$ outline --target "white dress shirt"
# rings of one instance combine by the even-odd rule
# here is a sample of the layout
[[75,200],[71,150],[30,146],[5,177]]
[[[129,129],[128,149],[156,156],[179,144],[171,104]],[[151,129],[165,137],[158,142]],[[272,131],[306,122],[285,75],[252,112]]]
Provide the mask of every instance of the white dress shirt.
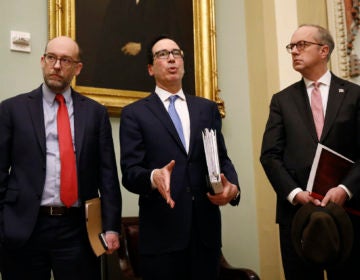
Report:
[[[321,95],[324,117],[325,118],[326,111],[329,93],[331,80],[331,74],[329,70],[317,81],[318,82],[320,83],[319,88]],[[311,93],[314,87],[314,82],[317,82],[316,81],[312,81],[304,77],[304,81],[306,86],[308,96],[310,104],[311,104]],[[302,191],[302,189],[298,187],[294,189],[293,189],[287,197],[287,198],[290,203],[295,204],[294,199],[297,194]],[[343,188],[349,197],[350,198],[352,197],[352,193],[349,191],[347,187],[343,185],[338,185],[342,188]]]
[[[189,151],[190,131],[190,118],[185,95],[181,89],[180,91],[175,94],[179,96],[175,103],[175,108],[180,118],[182,125],[185,142],[186,143],[186,147],[185,148],[187,152]],[[155,93],[158,95],[162,102],[167,112],[170,104],[169,96],[173,95],[175,95],[162,89],[156,86],[155,91]],[[151,173],[150,179],[152,184],[152,188],[157,188],[156,187],[153,181],[153,175],[154,169]],[[158,167],[161,168],[163,167]]]

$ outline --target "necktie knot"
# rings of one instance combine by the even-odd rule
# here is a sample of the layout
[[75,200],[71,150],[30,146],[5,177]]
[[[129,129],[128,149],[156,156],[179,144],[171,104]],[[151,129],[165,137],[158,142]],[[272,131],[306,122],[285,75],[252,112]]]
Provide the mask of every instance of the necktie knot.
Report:
[[319,90],[319,86],[321,85],[321,82],[315,81],[313,84],[315,90]]
[[178,97],[179,99],[179,96],[177,95],[173,95],[169,97],[170,103],[170,104],[174,104]]
[[56,94],[55,99],[60,105],[65,103],[65,99],[63,95],[61,94]]

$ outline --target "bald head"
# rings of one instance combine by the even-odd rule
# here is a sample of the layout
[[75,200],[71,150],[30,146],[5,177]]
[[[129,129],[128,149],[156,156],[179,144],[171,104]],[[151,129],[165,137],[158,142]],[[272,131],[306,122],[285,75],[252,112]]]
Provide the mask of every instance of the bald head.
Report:
[[76,41],[75,41],[71,38],[67,36],[60,36],[54,38],[49,41],[45,49],[45,53],[47,53],[49,49],[53,49],[56,48],[57,50],[61,50],[67,53],[65,54],[69,56],[70,56],[77,60],[80,60],[80,49]]
[[80,60],[80,50],[78,45],[72,38],[65,36],[60,36],[50,40],[45,48],[45,52],[41,59],[41,64],[43,72],[44,81],[47,86],[55,93],[61,93],[70,87],[71,82],[74,77],[80,74],[83,65]]

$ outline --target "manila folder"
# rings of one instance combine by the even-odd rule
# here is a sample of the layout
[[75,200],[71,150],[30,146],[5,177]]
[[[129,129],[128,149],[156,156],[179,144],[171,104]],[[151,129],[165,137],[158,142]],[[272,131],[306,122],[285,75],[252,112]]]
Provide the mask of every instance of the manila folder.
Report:
[[92,248],[96,256],[99,256],[105,253],[105,249],[100,240],[99,235],[102,231],[101,207],[101,202],[100,198],[97,197],[86,201],[85,207],[86,215],[86,222],[88,237]]

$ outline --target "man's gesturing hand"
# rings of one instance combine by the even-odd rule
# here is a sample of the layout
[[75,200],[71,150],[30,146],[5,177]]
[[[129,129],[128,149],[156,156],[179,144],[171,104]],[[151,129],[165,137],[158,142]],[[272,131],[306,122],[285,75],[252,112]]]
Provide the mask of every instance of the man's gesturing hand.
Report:
[[172,171],[175,165],[175,161],[171,160],[167,165],[160,169],[155,169],[153,175],[153,180],[154,184],[159,192],[166,201],[170,206],[172,208],[174,208],[175,202],[172,200],[170,190],[170,180]]

